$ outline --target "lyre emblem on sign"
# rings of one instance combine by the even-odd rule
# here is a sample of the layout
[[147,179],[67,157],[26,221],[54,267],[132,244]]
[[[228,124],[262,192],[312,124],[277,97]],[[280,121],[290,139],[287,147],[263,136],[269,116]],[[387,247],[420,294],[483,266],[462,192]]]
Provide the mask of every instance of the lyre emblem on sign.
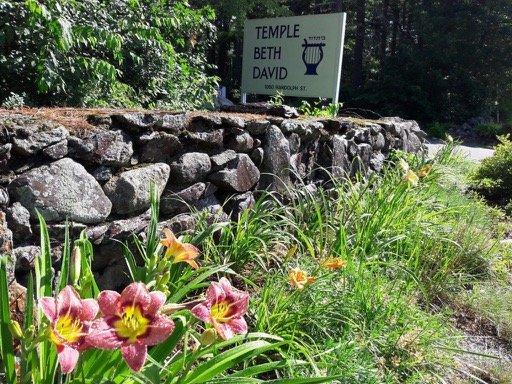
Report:
[[308,43],[307,39],[304,39],[304,43],[302,45],[304,48],[302,55],[302,60],[306,66],[306,70],[305,75],[318,75],[317,70],[318,65],[320,64],[324,56],[323,47],[325,47],[325,43]]

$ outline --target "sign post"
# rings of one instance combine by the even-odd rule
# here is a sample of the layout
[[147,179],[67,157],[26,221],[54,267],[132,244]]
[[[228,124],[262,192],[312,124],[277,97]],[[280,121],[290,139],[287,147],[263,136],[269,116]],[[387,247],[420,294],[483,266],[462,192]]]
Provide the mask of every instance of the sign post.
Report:
[[244,35],[242,80],[242,102],[246,103],[246,93],[273,95],[279,92],[287,96],[332,98],[333,103],[338,103],[346,19],[345,13],[245,20]]

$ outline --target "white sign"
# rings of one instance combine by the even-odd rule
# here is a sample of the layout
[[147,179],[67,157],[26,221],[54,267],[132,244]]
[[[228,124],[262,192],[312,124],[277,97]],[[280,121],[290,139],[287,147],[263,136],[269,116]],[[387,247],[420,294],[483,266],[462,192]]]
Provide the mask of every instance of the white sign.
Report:
[[242,80],[242,93],[248,93],[274,95],[279,91],[285,95],[301,97],[319,97],[332,98],[334,102],[338,100],[346,17],[345,13],[330,14],[246,20],[244,28],[243,63]]

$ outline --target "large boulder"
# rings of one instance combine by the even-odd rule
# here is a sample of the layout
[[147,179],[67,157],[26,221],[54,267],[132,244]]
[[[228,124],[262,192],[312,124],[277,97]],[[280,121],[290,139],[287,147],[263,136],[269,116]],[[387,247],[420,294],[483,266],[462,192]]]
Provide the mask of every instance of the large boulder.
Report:
[[171,164],[171,181],[181,184],[191,184],[202,180],[211,170],[211,163],[210,158],[207,153],[193,152],[183,154],[176,162]]
[[132,141],[129,135],[120,130],[98,130],[84,138],[71,137],[69,141],[70,150],[73,157],[97,164],[121,167],[129,164],[133,153],[133,148]]
[[47,165],[36,168],[22,174],[16,178],[10,183],[8,188],[13,200],[19,202],[30,211],[32,217],[35,217],[37,209],[47,221],[62,221],[67,219],[87,224],[101,222],[109,215],[112,207],[110,200],[105,195],[97,181],[87,172],[83,166],[68,158],[64,158]]
[[237,154],[237,157],[230,162],[226,168],[212,174],[209,179],[220,189],[232,192],[246,192],[255,186],[259,180],[260,176],[260,173],[258,169],[247,154]]
[[156,163],[123,172],[109,180],[104,186],[104,190],[106,194],[112,202],[113,206],[113,212],[120,214],[127,214],[140,212],[149,208],[150,204],[150,187],[153,182],[159,197],[162,193],[169,177],[170,167],[164,163]]

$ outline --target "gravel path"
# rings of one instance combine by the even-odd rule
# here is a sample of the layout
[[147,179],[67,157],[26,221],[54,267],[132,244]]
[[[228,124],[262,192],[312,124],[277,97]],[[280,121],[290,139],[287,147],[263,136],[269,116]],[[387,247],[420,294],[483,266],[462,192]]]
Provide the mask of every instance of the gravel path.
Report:
[[[461,145],[456,147],[456,151],[457,151],[472,161],[479,162],[486,158],[490,157],[494,154],[494,150],[486,148],[478,147],[473,147]],[[428,153],[431,158],[433,156],[445,145],[438,141],[432,140],[426,144],[428,149]]]

